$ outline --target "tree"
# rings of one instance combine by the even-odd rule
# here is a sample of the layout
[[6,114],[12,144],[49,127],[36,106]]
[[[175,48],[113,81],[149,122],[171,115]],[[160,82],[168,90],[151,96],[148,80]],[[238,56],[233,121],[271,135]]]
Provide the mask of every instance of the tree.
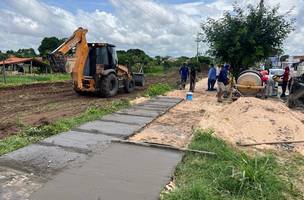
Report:
[[8,55],[7,57],[7,54],[0,51],[0,61],[2,61],[6,59],[7,59]]
[[12,50],[8,50],[6,51],[6,55],[10,56],[11,55],[18,57],[25,58],[36,57],[37,55],[34,49],[33,48],[29,48],[27,49],[20,49],[16,51]]
[[122,50],[117,51],[117,53],[119,64],[123,64],[124,65],[129,64],[132,66],[138,63],[146,65],[154,60],[146,54],[143,50],[137,49],[130,49],[126,51]]
[[162,60],[161,56],[155,56],[156,63],[157,65],[161,65],[162,61]]
[[128,61],[129,59],[127,54],[126,51],[123,50],[119,50],[117,51],[118,63],[123,65],[127,65],[129,61]]
[[30,49],[20,49],[16,52],[15,53],[14,55],[18,57],[36,57],[36,54],[34,49],[32,48],[28,48]]
[[212,63],[212,58],[211,58],[207,56],[199,56],[198,59],[198,61],[202,64],[208,65]]
[[54,50],[62,44],[65,40],[66,39],[59,39],[56,37],[45,37],[42,41],[39,47],[38,48],[39,51],[41,56],[45,56],[49,53]]
[[282,55],[280,58],[280,62],[286,61],[289,57],[289,55]]
[[256,63],[265,59],[282,51],[283,42],[291,31],[293,30],[294,19],[287,18],[288,14],[279,14],[278,12],[279,6],[271,8],[266,8],[264,5],[263,0],[261,0],[260,4],[256,5],[248,5],[245,9],[235,4],[232,12],[226,12],[224,16],[218,20],[208,19],[206,23],[202,24],[203,35],[204,39],[210,46],[209,52],[216,58],[231,65],[237,77],[241,68],[248,68]]

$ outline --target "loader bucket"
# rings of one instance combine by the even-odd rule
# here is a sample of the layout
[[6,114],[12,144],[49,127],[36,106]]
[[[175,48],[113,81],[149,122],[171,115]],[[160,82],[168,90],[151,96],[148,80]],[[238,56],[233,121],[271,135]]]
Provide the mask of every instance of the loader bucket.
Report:
[[143,73],[133,73],[133,79],[135,83],[136,86],[142,86],[142,88],[145,84],[145,80],[144,75]]
[[145,83],[145,79],[143,69],[141,68],[139,72],[135,73],[132,73],[132,77],[134,81],[136,86],[139,86],[144,87]]

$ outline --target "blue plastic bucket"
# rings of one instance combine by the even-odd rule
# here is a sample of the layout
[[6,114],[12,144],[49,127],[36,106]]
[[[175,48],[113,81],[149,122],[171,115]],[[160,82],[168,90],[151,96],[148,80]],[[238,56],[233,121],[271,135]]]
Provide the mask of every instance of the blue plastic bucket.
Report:
[[193,93],[191,92],[187,92],[186,96],[186,100],[191,101],[193,100]]

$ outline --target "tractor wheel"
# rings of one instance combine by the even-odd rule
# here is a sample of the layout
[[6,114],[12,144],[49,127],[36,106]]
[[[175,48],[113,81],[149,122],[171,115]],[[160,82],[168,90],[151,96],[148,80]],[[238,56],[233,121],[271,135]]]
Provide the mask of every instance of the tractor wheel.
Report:
[[124,79],[124,89],[126,93],[131,93],[133,90],[134,92],[135,84],[134,80],[130,80],[126,79],[125,81]]
[[112,73],[108,75],[101,80],[101,85],[100,89],[101,91],[101,96],[104,97],[111,97],[116,95],[118,91],[119,86],[117,78],[115,74]]

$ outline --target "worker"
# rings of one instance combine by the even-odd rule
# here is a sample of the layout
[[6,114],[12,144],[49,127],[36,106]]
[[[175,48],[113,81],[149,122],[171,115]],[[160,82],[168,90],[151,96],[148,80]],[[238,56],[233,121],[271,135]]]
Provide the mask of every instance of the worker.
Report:
[[284,74],[280,77],[283,77],[282,88],[282,92],[281,97],[285,97],[287,95],[285,94],[289,79],[289,71],[290,73],[289,67],[285,67],[285,69]]
[[224,94],[224,93],[226,90],[226,86],[227,86],[229,82],[228,75],[228,67],[230,66],[226,65],[222,65],[220,71],[217,82],[218,85],[217,90],[217,97],[218,102],[222,102],[222,98]]
[[268,70],[262,70],[261,72],[260,70],[260,75],[261,73],[262,77],[261,79],[264,86],[263,92],[262,95],[265,99],[266,98],[272,95],[272,91],[273,85],[269,77],[269,73]]
[[232,99],[232,95],[236,80],[235,82],[235,79],[233,73],[233,69],[230,65],[226,65],[227,74],[228,80],[228,84],[226,86],[226,91],[224,95],[224,98],[227,98]]
[[214,64],[211,64],[208,72],[208,87],[207,91],[211,91],[215,90],[214,87],[214,86],[216,82],[217,72],[215,66],[214,68]]
[[185,84],[186,86],[187,79],[189,75],[189,70],[187,65],[185,64],[187,63],[183,63],[183,64],[180,69],[179,71],[181,79],[181,88],[184,89],[185,89]]
[[190,71],[190,90],[188,91],[193,92],[194,92],[196,80],[196,73],[197,75],[196,70],[194,66],[191,66]]

